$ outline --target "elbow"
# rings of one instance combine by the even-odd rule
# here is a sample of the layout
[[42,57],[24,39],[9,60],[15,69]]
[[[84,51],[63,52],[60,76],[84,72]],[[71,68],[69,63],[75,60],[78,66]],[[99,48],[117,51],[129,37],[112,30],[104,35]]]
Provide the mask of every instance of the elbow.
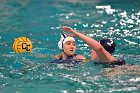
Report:
[[97,52],[103,51],[104,48],[102,46],[98,46],[96,49],[96,53]]

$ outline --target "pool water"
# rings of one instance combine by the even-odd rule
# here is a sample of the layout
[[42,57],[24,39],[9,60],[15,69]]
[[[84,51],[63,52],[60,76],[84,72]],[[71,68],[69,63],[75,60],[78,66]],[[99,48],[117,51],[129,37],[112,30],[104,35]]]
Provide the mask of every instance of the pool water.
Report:
[[[115,93],[140,93],[140,71],[139,67],[140,63],[140,11],[139,0],[98,0],[0,0],[0,93],[110,93],[108,92]],[[133,64],[134,69],[130,69],[127,73],[123,67],[118,68],[106,69],[101,66],[95,66],[92,61],[82,64],[70,66],[66,64],[50,64],[50,61],[54,59],[54,55],[61,53],[57,46],[61,32],[60,27],[65,25],[69,26],[97,40],[104,38],[112,38],[116,42],[117,46],[114,55],[119,58],[126,60],[126,64]],[[12,45],[15,39],[21,36],[29,37],[33,44],[33,51],[34,55],[27,53],[16,54],[13,52]],[[90,59],[90,49],[84,42],[77,38],[76,41],[77,45],[77,49],[76,53],[84,56]],[[123,68],[125,74],[119,74],[120,68]],[[113,75],[111,71],[114,71]],[[106,73],[108,69],[109,71]]]

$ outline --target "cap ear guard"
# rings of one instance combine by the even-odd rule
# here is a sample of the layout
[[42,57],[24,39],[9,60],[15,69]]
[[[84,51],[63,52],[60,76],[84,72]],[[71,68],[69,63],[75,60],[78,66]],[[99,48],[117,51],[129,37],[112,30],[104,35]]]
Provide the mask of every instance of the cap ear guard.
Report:
[[103,39],[99,41],[100,43],[105,49],[107,51],[111,54],[115,51],[116,44],[114,44],[116,43],[112,41],[114,40],[108,39]]
[[60,40],[58,43],[58,47],[61,51],[62,49],[62,42]]
[[64,35],[62,32],[60,40],[58,43],[58,46],[60,50],[62,50],[63,44],[64,39],[67,37],[65,33]]

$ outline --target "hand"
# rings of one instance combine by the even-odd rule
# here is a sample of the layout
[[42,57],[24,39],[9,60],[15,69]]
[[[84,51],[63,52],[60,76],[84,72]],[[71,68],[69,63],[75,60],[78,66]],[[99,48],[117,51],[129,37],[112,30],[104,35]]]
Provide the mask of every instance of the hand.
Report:
[[68,32],[72,33],[73,31],[73,29],[67,26],[62,26],[64,27],[60,28],[66,32]]
[[72,37],[76,37],[76,35],[75,35],[71,33],[72,34],[65,34],[68,36]]
[[73,59],[73,60],[77,60],[78,61],[79,60],[82,64],[86,62],[87,62],[87,61],[86,57],[85,57],[81,55],[76,55]]

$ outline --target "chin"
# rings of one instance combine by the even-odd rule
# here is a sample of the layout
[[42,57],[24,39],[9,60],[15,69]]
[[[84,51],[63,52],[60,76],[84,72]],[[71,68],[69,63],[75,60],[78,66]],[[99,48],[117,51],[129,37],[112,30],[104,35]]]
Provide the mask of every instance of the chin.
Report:
[[69,53],[69,57],[70,56],[74,55],[74,53]]

